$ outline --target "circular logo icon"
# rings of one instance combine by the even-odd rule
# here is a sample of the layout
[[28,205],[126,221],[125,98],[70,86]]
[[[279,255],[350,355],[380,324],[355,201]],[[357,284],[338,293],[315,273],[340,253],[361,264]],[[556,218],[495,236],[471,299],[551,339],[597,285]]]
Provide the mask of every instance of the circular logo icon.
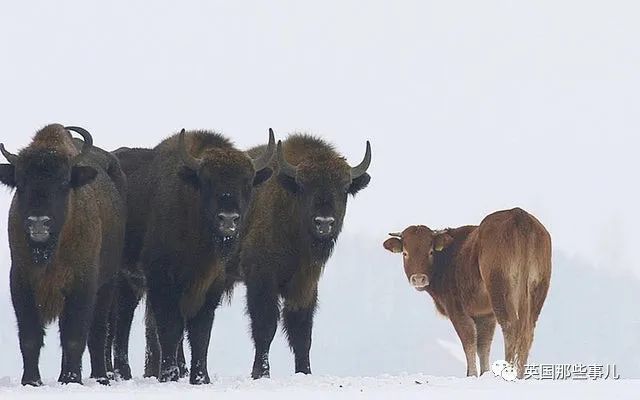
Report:
[[496,377],[500,377],[507,381],[511,382],[517,380],[517,371],[515,367],[510,363],[504,360],[497,360],[492,364],[491,369],[493,373]]

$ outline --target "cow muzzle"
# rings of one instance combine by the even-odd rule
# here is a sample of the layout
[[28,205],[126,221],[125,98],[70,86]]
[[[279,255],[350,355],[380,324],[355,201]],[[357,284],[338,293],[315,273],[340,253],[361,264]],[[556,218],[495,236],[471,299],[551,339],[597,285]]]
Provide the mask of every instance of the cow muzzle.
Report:
[[429,284],[429,280],[426,274],[414,274],[409,278],[410,283],[414,288],[418,289],[422,289],[428,286]]
[[29,234],[31,240],[37,243],[43,243],[49,240],[50,236],[50,228],[47,224],[52,220],[47,216],[29,216],[27,219],[27,226]]

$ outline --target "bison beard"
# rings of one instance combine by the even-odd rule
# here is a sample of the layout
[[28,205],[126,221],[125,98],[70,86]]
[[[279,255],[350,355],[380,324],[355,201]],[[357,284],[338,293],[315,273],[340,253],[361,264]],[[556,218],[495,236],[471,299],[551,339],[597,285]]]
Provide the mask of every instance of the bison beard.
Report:
[[[124,193],[125,179],[117,160],[108,153],[92,146],[92,139],[89,133],[81,128],[56,125],[47,126],[38,132],[29,146],[17,155],[10,154],[0,145],[3,154],[11,163],[2,165],[0,180],[11,187],[17,187],[10,213],[9,233],[12,261],[10,279],[12,300],[18,323],[18,332],[24,368],[21,384],[36,386],[42,385],[38,366],[40,351],[43,344],[44,326],[59,317],[62,364],[59,383],[81,383],[81,360],[87,341],[91,358],[91,376],[103,384],[108,384],[105,348],[107,325],[113,295],[113,282],[118,270],[124,234]],[[28,239],[35,229],[40,232],[50,230],[47,243],[37,243]],[[72,140],[68,130],[76,131],[83,136],[84,142]],[[24,225],[25,221],[38,224],[35,228]],[[40,236],[38,242],[47,241],[46,237]],[[44,220],[52,225],[43,227]]]
[[[278,143],[278,176],[258,189],[247,218],[247,226],[241,236],[238,248],[238,261],[247,289],[247,309],[251,319],[252,336],[255,348],[255,355],[252,373],[254,379],[270,376],[269,351],[277,326],[280,314],[279,299],[283,299],[282,319],[289,344],[294,353],[296,373],[311,374],[310,354],[313,320],[318,298],[318,281],[341,230],[348,194],[354,194],[368,185],[370,177],[366,173],[371,157],[369,143],[363,162],[353,169],[328,143],[310,136],[297,134],[289,137],[285,143]],[[253,154],[260,153],[261,147],[248,151]]]

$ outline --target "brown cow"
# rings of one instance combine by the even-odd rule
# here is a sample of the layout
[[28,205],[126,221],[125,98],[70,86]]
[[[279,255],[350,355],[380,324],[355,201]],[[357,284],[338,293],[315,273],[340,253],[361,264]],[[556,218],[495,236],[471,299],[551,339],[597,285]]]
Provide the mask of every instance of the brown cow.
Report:
[[493,213],[486,217],[479,226],[467,226],[439,231],[433,231],[425,226],[410,226],[400,234],[393,234],[383,243],[386,249],[395,253],[402,252],[405,272],[411,285],[418,291],[425,291],[431,295],[439,312],[450,319],[462,343],[467,358],[467,376],[477,376],[476,354],[479,353],[481,374],[490,369],[489,353],[497,319],[502,329],[505,343],[505,360],[517,368],[518,376],[522,378],[532,341],[534,328],[548,291],[551,272],[551,238],[544,226],[534,217],[520,208]]

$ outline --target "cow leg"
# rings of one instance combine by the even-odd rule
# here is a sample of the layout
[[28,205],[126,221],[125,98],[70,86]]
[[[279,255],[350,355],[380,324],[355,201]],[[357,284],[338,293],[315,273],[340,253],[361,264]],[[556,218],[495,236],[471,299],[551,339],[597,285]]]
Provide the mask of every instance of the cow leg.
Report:
[[496,317],[492,314],[487,316],[475,317],[474,319],[477,335],[477,349],[479,354],[480,364],[480,376],[491,369],[490,361],[490,351],[496,325]]
[[284,326],[290,346],[294,353],[295,359],[295,373],[311,374],[310,360],[309,355],[312,342],[312,333],[313,319],[316,307],[317,299],[317,290],[313,297],[312,304],[304,308],[300,308],[286,301],[283,311],[283,318]]
[[145,357],[144,378],[159,377],[160,365],[160,353],[161,353],[155,320],[149,299],[147,298],[145,314],[145,336],[146,340]]
[[176,381],[179,379],[179,369],[177,363],[177,347],[183,335],[184,329],[184,320],[179,310],[179,300],[177,294],[177,289],[166,281],[170,280],[161,273],[159,277],[152,273],[149,277],[148,282],[148,296],[156,325],[156,330],[161,351],[160,367],[158,380],[161,382]]
[[59,320],[59,324],[62,353],[62,366],[60,375],[58,381],[64,384],[73,383],[82,383],[81,369],[82,363],[82,356],[87,343],[90,325],[93,319],[94,307],[96,300],[96,292],[95,283],[85,282],[85,286],[80,290],[74,292],[67,296],[62,314]]
[[222,294],[221,288],[217,287],[212,287],[209,291],[205,302],[196,315],[187,322],[187,326],[189,341],[191,348],[191,366],[190,383],[195,385],[208,384],[210,383],[207,367],[207,359],[212,327],[215,314],[215,310],[219,304]]
[[247,279],[247,306],[251,321],[252,336],[255,348],[255,355],[251,377],[254,379],[266,378],[270,377],[269,354],[270,347],[276,332],[279,314],[278,297],[275,285],[271,283],[266,279]]
[[19,341],[23,362],[23,373],[21,381],[21,385],[38,386],[42,385],[39,369],[39,359],[45,333],[31,289],[27,287],[15,276],[12,266],[10,278],[10,286],[13,305],[17,320]]
[[449,316],[460,339],[466,356],[467,364],[467,376],[477,376],[477,364],[476,360],[477,354],[477,342],[476,327],[472,318],[461,313]]
[[141,299],[143,291],[143,287],[134,287],[132,282],[122,276],[118,278],[117,290],[118,294],[117,298],[116,325],[114,348],[115,355],[114,362],[115,373],[120,379],[127,380],[133,379],[129,362],[129,344],[132,321],[133,320],[135,311]]
[[115,288],[114,283],[112,282],[106,284],[98,291],[93,316],[93,321],[90,328],[88,345],[91,361],[91,378],[96,379],[98,383],[105,385],[109,385],[109,380],[107,376],[106,361],[106,348],[107,340],[108,322],[112,308],[113,296]]

